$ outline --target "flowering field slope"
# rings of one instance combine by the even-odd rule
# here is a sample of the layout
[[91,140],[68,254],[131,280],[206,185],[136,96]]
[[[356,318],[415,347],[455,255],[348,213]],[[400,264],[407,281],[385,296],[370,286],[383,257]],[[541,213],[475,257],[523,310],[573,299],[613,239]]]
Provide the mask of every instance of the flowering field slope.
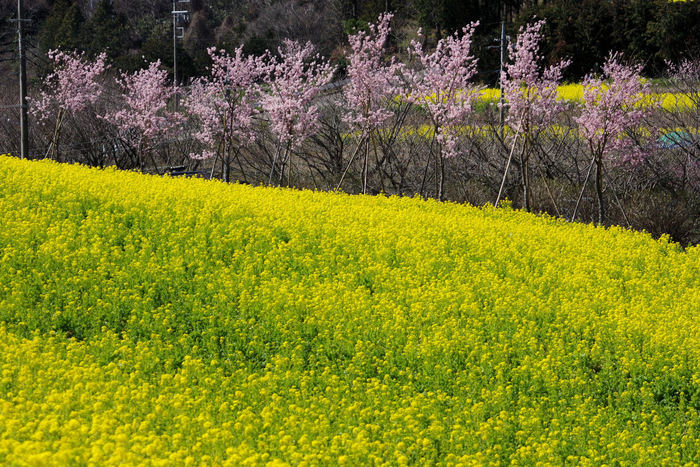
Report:
[[165,178],[0,157],[0,429],[0,464],[159,463],[166,465],[287,462],[291,464],[460,463],[692,464],[700,462],[700,248],[680,251],[676,245],[635,232],[571,224],[517,212],[399,198],[348,196]]

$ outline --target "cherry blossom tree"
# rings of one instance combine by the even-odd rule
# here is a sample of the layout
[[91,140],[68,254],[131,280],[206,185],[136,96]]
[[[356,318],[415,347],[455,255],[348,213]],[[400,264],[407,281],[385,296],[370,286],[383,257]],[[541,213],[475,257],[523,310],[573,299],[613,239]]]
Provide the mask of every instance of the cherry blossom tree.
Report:
[[[671,79],[675,81],[680,85],[686,87],[686,91],[689,92],[695,91],[695,87],[691,85],[699,83],[700,81],[700,59],[697,58],[692,60],[686,58],[675,64],[671,62],[666,62]],[[696,98],[698,96],[690,96]]]
[[575,220],[578,207],[593,166],[596,168],[595,184],[598,203],[598,223],[604,223],[605,211],[603,195],[603,178],[604,164],[606,160],[621,163],[638,163],[646,157],[649,149],[638,144],[638,139],[633,136],[657,104],[649,98],[648,83],[641,78],[642,65],[624,65],[619,54],[611,53],[604,64],[602,78],[590,75],[583,82],[583,103],[580,115],[575,119],[582,137],[587,141],[591,160],[586,178],[571,220]]
[[557,88],[561,81],[563,70],[571,63],[567,59],[542,70],[540,63],[543,59],[538,48],[542,38],[541,30],[545,23],[544,19],[521,27],[515,44],[509,44],[508,48],[510,59],[501,75],[501,85],[507,105],[508,112],[505,121],[513,133],[511,149],[496,203],[498,204],[516,143],[520,141],[520,149],[519,162],[525,209],[529,211],[531,207],[529,168],[530,154],[539,135],[553,124],[565,105],[557,99]]
[[664,136],[664,143],[667,147],[672,148],[684,156],[674,171],[678,179],[684,183],[688,183],[695,190],[700,189],[700,135],[696,130],[700,125],[700,57],[692,59],[683,59],[678,63],[666,62],[667,70],[666,77],[670,93],[665,96],[665,104],[661,113],[663,120],[663,127],[669,130]]
[[262,94],[260,102],[270,124],[270,128],[277,140],[277,146],[270,173],[268,183],[271,183],[276,168],[277,160],[281,155],[279,171],[280,184],[292,151],[319,129],[319,106],[313,103],[324,85],[329,84],[336,69],[327,62],[321,62],[318,56],[314,54],[314,46],[309,42],[302,44],[285,39],[283,46],[278,49],[279,57],[271,57],[269,67],[269,73],[266,80],[269,87],[268,91]]
[[51,140],[47,149],[46,156],[52,153],[55,160],[59,160],[60,155],[59,150],[60,135],[66,116],[74,116],[97,102],[102,96],[104,87],[99,78],[108,69],[105,52],[99,55],[93,60],[89,60],[83,53],[50,50],[47,55],[54,65],[54,71],[46,77],[44,89],[40,94],[38,99],[30,99],[32,113],[40,123],[46,123],[53,119],[53,130]]
[[[344,89],[346,108],[345,120],[360,136],[358,145],[348,164],[348,168],[361,148],[365,149],[362,173],[362,193],[367,193],[368,162],[370,141],[378,130],[392,117],[393,112],[387,107],[401,91],[396,78],[404,67],[393,58],[387,63],[384,59],[384,47],[390,32],[390,22],[393,16],[390,12],[380,15],[377,24],[370,24],[368,32],[360,31],[348,37],[350,52],[348,56],[349,64],[347,70],[349,82]],[[347,167],[338,185],[341,186]]]
[[209,76],[195,80],[190,89],[189,95],[185,97],[184,104],[187,113],[196,120],[197,128],[193,135],[205,148],[200,154],[189,154],[193,159],[205,159],[214,158],[212,176],[218,159],[222,160],[223,180],[230,181],[230,164],[237,159],[245,178],[240,159],[241,147],[251,143],[255,140],[254,118],[261,114],[256,104],[260,98],[260,79],[269,73],[269,69],[264,57],[245,56],[241,47],[237,48],[232,56],[225,51],[212,48],[207,49],[212,62]]
[[458,135],[463,129],[473,111],[473,106],[478,94],[479,88],[469,82],[476,73],[477,59],[471,54],[472,37],[478,21],[462,29],[461,36],[457,33],[439,41],[434,51],[429,54],[425,52],[421,43],[413,40],[408,51],[416,57],[420,65],[418,69],[405,72],[411,87],[405,99],[422,107],[430,117],[437,146],[436,162],[438,166],[436,181],[436,192],[439,199],[443,200],[444,170],[444,158],[455,157],[457,153]]
[[173,131],[182,123],[183,119],[181,115],[167,109],[168,104],[176,91],[168,82],[168,72],[161,67],[160,60],[149,64],[147,68],[137,71],[132,74],[122,74],[118,82],[123,90],[123,94],[119,109],[108,113],[102,117],[117,128],[123,141],[135,149],[140,169],[145,170],[145,154],[150,154],[157,171],[157,165],[152,155],[153,144]]

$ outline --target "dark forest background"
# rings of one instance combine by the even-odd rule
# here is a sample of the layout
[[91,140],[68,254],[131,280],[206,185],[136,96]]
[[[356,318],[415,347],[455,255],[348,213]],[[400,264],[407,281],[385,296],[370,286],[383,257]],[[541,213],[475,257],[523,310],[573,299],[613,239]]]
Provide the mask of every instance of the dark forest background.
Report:
[[[230,50],[242,44],[248,53],[260,53],[267,49],[275,49],[283,38],[312,41],[322,54],[342,67],[346,34],[374,21],[381,12],[388,10],[395,13],[393,46],[398,53],[416,36],[416,30],[421,26],[428,42],[433,42],[472,21],[480,20],[476,42],[480,65],[480,81],[491,84],[496,81],[499,56],[497,45],[501,20],[505,19],[508,34],[514,36],[520,26],[535,17],[547,19],[545,51],[547,60],[553,62],[563,57],[572,58],[573,64],[567,70],[566,80],[575,81],[598,66],[610,50],[620,50],[629,58],[645,64],[645,72],[652,76],[660,73],[666,60],[677,61],[682,58],[697,56],[700,51],[700,1],[674,2],[663,0],[563,0],[559,1],[473,0],[315,0],[191,0],[176,7],[191,12],[183,22],[184,38],[178,42],[179,76],[185,79],[203,74],[208,63],[206,48],[213,45]],[[127,72],[141,67],[145,61],[160,59],[166,67],[172,67],[172,0],[24,0],[30,38],[30,73],[40,76],[46,69],[46,51],[53,48],[78,49],[93,55],[106,50],[114,66]],[[0,67],[7,71],[16,63],[15,23],[10,21],[16,14],[16,0],[0,0]]]

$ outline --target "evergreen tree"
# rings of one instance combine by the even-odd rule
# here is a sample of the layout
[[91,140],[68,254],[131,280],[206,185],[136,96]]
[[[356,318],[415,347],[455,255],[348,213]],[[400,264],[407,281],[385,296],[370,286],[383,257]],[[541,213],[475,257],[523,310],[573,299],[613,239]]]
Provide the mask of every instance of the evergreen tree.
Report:
[[193,13],[183,41],[184,48],[192,59],[196,68],[201,74],[206,70],[206,66],[210,63],[210,59],[206,51],[208,47],[215,45],[216,41],[213,30],[211,29],[207,10],[200,10]]
[[44,53],[59,46],[59,31],[61,28],[64,18],[72,3],[70,0],[56,0],[49,14],[41,27],[41,31],[39,37],[40,48]]
[[113,59],[123,54],[128,44],[126,40],[127,34],[126,22],[124,18],[116,14],[111,0],[100,0],[95,9],[87,25],[87,47],[89,52],[93,54],[101,53],[103,51],[107,53],[108,57]]
[[608,53],[616,46],[613,31],[615,23],[615,9],[613,4],[606,0],[565,0],[548,5],[528,8],[521,11],[520,20],[524,23],[531,21],[533,16],[547,19],[542,50],[548,61],[552,62],[568,58],[572,59],[572,63],[565,73],[565,79],[570,80],[576,80],[580,79],[592,70],[599,69]]
[[[172,78],[173,64],[173,54],[172,27],[171,23],[160,23],[153,28],[152,32],[142,45],[141,50],[144,59],[148,62],[153,62],[160,61],[165,68],[170,72]],[[194,76],[204,73],[206,70],[197,70],[192,58],[182,45],[182,41],[178,41],[177,53],[178,67],[178,82],[184,82]],[[136,68],[141,68],[143,64],[143,59],[138,63]]]
[[664,2],[659,9],[659,13],[653,22],[647,26],[648,39],[655,53],[650,57],[650,65],[656,73],[664,68],[666,59],[676,63],[684,58],[700,57],[700,0],[691,2]]
[[83,31],[85,20],[77,3],[72,3],[67,10],[57,31],[56,36],[56,43],[57,47],[67,50],[84,50]]

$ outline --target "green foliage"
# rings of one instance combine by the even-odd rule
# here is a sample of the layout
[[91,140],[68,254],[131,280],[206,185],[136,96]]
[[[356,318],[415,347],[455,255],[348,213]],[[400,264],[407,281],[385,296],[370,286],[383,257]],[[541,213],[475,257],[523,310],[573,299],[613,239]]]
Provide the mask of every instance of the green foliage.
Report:
[[57,31],[55,36],[57,48],[61,48],[67,50],[73,50],[82,49],[84,36],[83,29],[85,22],[84,18],[77,3],[73,3],[67,10]]
[[665,3],[662,10],[653,23],[649,24],[647,33],[650,41],[653,46],[653,62],[657,72],[662,69],[661,64],[666,60],[677,62],[684,58],[700,57],[700,2],[694,1],[692,2],[683,2]]
[[369,23],[360,19],[355,18],[351,18],[342,22],[343,32],[347,35],[357,34],[359,31],[363,31],[367,34],[369,27]]
[[191,62],[192,72],[188,74],[196,73],[196,70],[204,70],[212,63],[206,50],[209,46],[215,43],[215,37],[211,27],[211,21],[207,14],[201,11],[193,13],[184,38],[183,47]]
[[523,24],[531,20],[533,15],[547,20],[544,51],[550,62],[568,57],[572,59],[572,65],[567,69],[566,79],[577,80],[592,71],[598,71],[605,57],[611,51],[622,51],[627,58],[646,64],[646,73],[654,75],[664,70],[664,60],[676,61],[685,56],[696,56],[700,51],[700,2],[671,2],[656,0],[609,1],[605,0],[566,0],[529,7],[521,12],[519,23]]
[[521,13],[522,24],[529,22],[533,16],[546,19],[543,51],[550,61],[571,58],[573,63],[565,70],[565,79],[576,80],[601,66],[603,59],[613,46],[613,27],[615,15],[614,5],[610,2],[597,0],[566,0],[539,7],[532,7]]
[[40,36],[40,45],[43,51],[59,48],[65,40],[61,35],[70,28],[64,26],[64,22],[68,13],[76,4],[69,0],[56,0],[52,8],[41,29]]
[[[169,23],[161,22],[163,23],[157,23],[153,26],[150,34],[144,42],[141,49],[145,61],[150,63],[160,59],[163,66],[167,68],[172,72],[174,63],[173,51],[172,28]],[[178,80],[182,81],[196,75],[197,71],[193,60],[181,42],[182,41],[178,41],[177,48],[178,72]]]
[[87,24],[85,33],[87,40],[86,47],[88,52],[92,54],[98,54],[104,50],[112,60],[125,54],[127,42],[125,39],[128,35],[128,31],[126,27],[126,19],[116,14],[111,0],[101,0],[97,5],[92,15]]
[[272,32],[268,30],[262,35],[254,35],[247,40],[243,45],[243,50],[246,55],[252,55],[259,56],[263,54],[272,47],[274,42]]
[[[499,53],[493,47],[500,33],[500,23],[505,14],[509,34],[514,37],[519,26],[531,21],[533,16],[547,19],[546,40],[542,48],[548,62],[554,63],[563,58],[571,58],[573,62],[566,72],[566,79],[574,81],[600,66],[611,49],[623,52],[629,58],[646,64],[646,74],[660,74],[665,61],[700,55],[700,2],[671,2],[663,0],[569,0],[538,2],[519,0],[503,0],[488,2],[481,0],[413,0],[406,2],[379,0],[342,0],[335,8],[319,9],[319,14],[339,16],[318,19],[317,24],[342,24],[344,32],[348,33],[374,21],[387,6],[394,13],[397,33],[408,24],[419,24],[427,37],[427,46],[454,32],[472,21],[479,20],[481,24],[474,37],[482,81],[489,84],[496,83]],[[164,8],[154,6],[157,16],[148,15],[121,17],[118,3],[107,0],[98,1],[87,22],[82,18],[76,0],[56,0],[49,12],[37,10],[37,18],[45,17],[39,28],[40,46],[43,51],[58,47],[86,50],[93,55],[106,49],[118,67],[133,68],[133,57],[147,56],[161,59],[165,64],[168,49],[163,42],[171,42],[171,32],[166,31],[165,38],[155,37],[170,27],[171,19]],[[212,44],[231,50],[245,42],[245,51],[256,55],[279,46],[280,38],[258,26],[257,30],[246,29],[269,8],[280,8],[273,2],[263,2],[210,0],[205,4],[200,1],[191,4],[194,31],[189,31],[183,56],[183,70],[188,76],[204,74],[207,62],[203,51]],[[323,39],[325,54],[336,56],[344,44],[342,34]],[[304,38],[319,43],[318,31],[307,31]],[[206,19],[194,21],[198,16]]]

